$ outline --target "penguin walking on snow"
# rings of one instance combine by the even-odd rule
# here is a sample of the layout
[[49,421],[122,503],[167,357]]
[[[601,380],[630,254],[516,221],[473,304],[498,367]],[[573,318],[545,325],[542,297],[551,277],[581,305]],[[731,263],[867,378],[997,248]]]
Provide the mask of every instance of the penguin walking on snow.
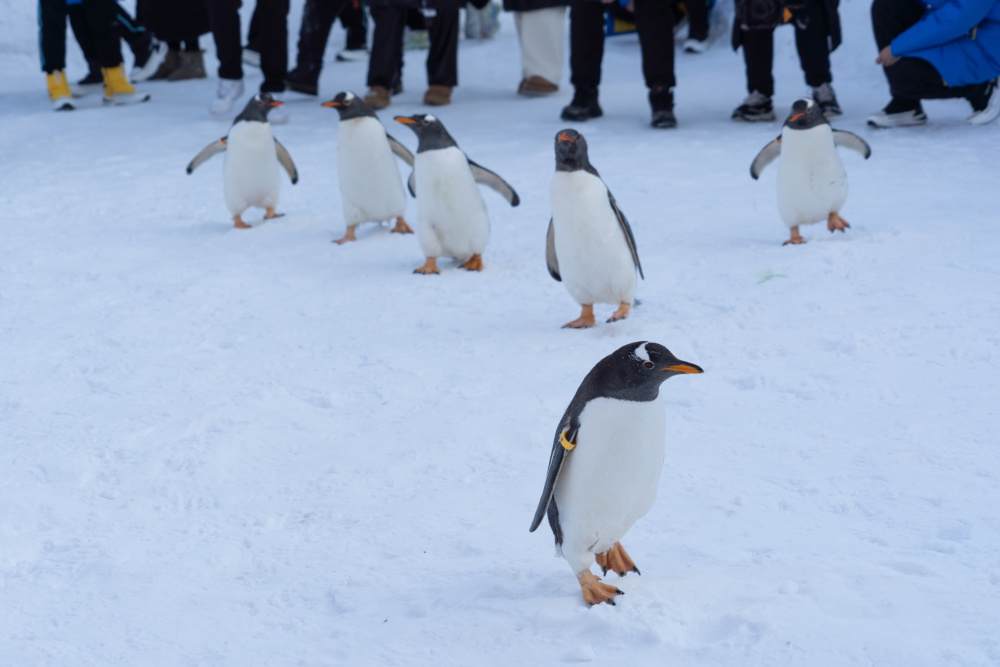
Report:
[[426,263],[413,272],[420,274],[439,274],[435,258],[443,256],[467,260],[460,266],[473,272],[483,269],[482,254],[489,238],[489,220],[485,204],[476,183],[487,185],[499,193],[513,206],[519,205],[519,197],[512,187],[497,174],[474,162],[467,157],[437,118],[431,115],[418,114],[410,117],[398,116],[394,120],[406,125],[417,134],[419,142],[413,170],[408,181],[409,191],[418,200],[420,224],[416,233],[426,258]]
[[856,151],[867,159],[871,153],[870,147],[864,140],[850,132],[832,129],[817,103],[805,97],[795,102],[779,136],[763,148],[751,164],[751,176],[756,180],[765,167],[780,156],[777,180],[779,214],[791,230],[791,236],[783,245],[806,243],[799,231],[799,225],[811,224],[825,220],[831,233],[837,230],[844,232],[850,225],[838,214],[847,198],[847,176],[836,148],[840,146]]
[[633,234],[627,220],[595,168],[589,163],[586,140],[576,130],[566,129],[557,133],[555,140],[556,170],[551,183],[550,194],[552,214],[547,233],[546,260],[549,273],[555,280],[563,282],[570,294],[582,307],[581,317],[566,324],[563,328],[585,328],[594,326],[593,303],[614,303],[619,307],[607,322],[626,319],[633,303],[637,284],[636,273],[643,277]]
[[623,577],[628,571],[640,572],[618,540],[653,506],[664,460],[667,417],[663,404],[657,400],[661,383],[673,375],[703,373],[701,367],[677,359],[666,347],[656,343],[641,341],[625,345],[600,361],[585,377],[559,423],[554,440],[544,487],[530,530],[535,531],[546,514],[556,543],[556,555],[564,557],[578,578],[586,604],[614,603],[614,597],[624,592],[600,580],[589,568],[592,557],[606,574],[611,569]]
[[395,225],[390,232],[407,234],[413,232],[405,219],[406,197],[393,153],[412,167],[415,161],[409,150],[388,134],[371,107],[351,92],[341,92],[332,100],[322,104],[323,107],[336,108],[340,118],[337,137],[338,170],[346,230],[345,236],[333,242],[339,244],[356,240],[355,229],[361,223],[395,219]]
[[199,166],[217,153],[226,152],[223,171],[225,200],[233,216],[234,227],[243,229],[251,227],[241,219],[242,213],[251,206],[265,209],[265,218],[270,219],[284,215],[275,212],[280,191],[279,164],[287,171],[293,185],[298,182],[298,174],[291,157],[283,145],[274,138],[266,116],[272,107],[283,105],[281,101],[274,100],[269,93],[261,93],[250,99],[243,111],[235,118],[228,135],[204,148],[185,169],[189,175]]

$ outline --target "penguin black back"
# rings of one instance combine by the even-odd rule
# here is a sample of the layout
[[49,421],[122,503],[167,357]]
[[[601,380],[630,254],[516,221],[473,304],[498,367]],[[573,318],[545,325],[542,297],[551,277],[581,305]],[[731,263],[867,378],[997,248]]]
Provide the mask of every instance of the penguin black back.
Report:
[[569,172],[583,170],[596,176],[600,177],[598,172],[589,161],[587,145],[585,138],[575,130],[567,128],[557,133],[555,140],[556,170]]
[[417,114],[409,117],[397,116],[393,119],[411,128],[418,137],[418,146],[417,153],[451,147],[457,147],[457,144],[447,131],[439,119],[429,114]]
[[811,99],[807,98],[800,98],[793,103],[791,111],[784,124],[786,126],[793,129],[802,130],[808,129],[823,124],[829,125],[829,122],[823,114],[820,106]]
[[243,121],[267,122],[267,116],[271,109],[276,106],[282,106],[282,102],[274,99],[269,93],[261,93],[251,98],[240,114],[234,120],[234,124]]
[[377,117],[374,109],[361,98],[349,91],[344,91],[339,93],[331,100],[322,104],[323,107],[330,108],[336,108],[338,112],[340,120],[348,120],[363,117]]

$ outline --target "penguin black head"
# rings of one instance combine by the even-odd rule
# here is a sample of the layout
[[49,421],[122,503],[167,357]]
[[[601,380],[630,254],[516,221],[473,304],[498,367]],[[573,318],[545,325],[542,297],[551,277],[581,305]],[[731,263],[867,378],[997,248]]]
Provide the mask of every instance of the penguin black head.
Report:
[[345,91],[337,94],[334,99],[322,104],[323,107],[330,108],[336,108],[339,114],[340,120],[347,120],[362,117],[377,117],[373,108],[369,105],[361,98],[349,91]]
[[635,401],[651,401],[657,398],[660,384],[670,377],[680,374],[702,373],[703,369],[696,365],[679,360],[664,346],[654,342],[640,341],[625,345],[600,361],[586,378],[580,390],[586,389],[586,400],[598,397],[604,397]]
[[596,174],[596,170],[590,165],[586,141],[580,133],[572,129],[564,129],[557,133],[555,139],[556,171],[571,171],[586,170]]
[[261,93],[251,98],[241,113],[235,118],[234,123],[241,121],[246,121],[267,122],[267,115],[273,107],[284,105],[283,102],[276,100],[268,93]]
[[442,149],[458,145],[447,131],[439,119],[429,114],[417,114],[412,116],[395,116],[394,120],[409,127],[418,136],[418,153],[430,150]]
[[789,116],[784,123],[784,125],[793,129],[803,130],[812,128],[822,124],[830,124],[822,112],[819,105],[813,100],[809,98],[800,98],[794,102]]

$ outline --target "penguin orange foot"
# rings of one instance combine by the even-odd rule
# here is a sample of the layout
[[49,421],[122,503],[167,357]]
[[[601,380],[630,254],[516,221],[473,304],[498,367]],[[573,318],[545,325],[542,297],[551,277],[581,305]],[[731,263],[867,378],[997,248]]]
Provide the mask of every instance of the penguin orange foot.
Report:
[[345,235],[342,238],[333,240],[333,243],[340,245],[349,242],[356,241],[355,230],[355,226],[347,226]]
[[412,273],[425,275],[434,274],[439,274],[440,272],[436,265],[436,257],[428,257],[424,265],[414,270],[414,272]]
[[831,212],[828,217],[828,229],[831,233],[838,230],[845,232],[846,228],[850,227],[849,223],[835,212]]
[[796,244],[802,244],[806,243],[805,239],[800,235],[799,230],[797,226],[791,228],[791,234],[790,238],[783,243],[783,245]]
[[590,606],[604,602],[615,606],[614,599],[616,595],[622,595],[625,593],[614,586],[602,582],[602,581],[588,569],[580,572],[577,576],[582,590],[582,594],[585,602]]
[[470,271],[481,271],[483,268],[483,264],[481,254],[473,254],[470,259],[460,265],[463,268]]
[[390,230],[392,234],[393,233],[409,234],[413,233],[413,229],[410,227],[402,216],[397,217],[395,226]]
[[267,219],[272,219],[282,217],[286,214],[281,213],[277,213],[274,208],[267,208],[264,218]]
[[240,215],[236,215],[234,218],[234,227],[238,229],[249,229],[252,227],[247,224],[242,220]]
[[595,322],[595,318],[593,312],[593,305],[583,305],[580,317],[562,326],[562,328],[589,328],[594,326]]
[[619,321],[627,318],[629,314],[630,310],[630,304],[626,302],[622,302],[619,307],[616,311],[607,321],[609,323]]
[[606,575],[609,570],[616,572],[620,577],[624,577],[628,572],[634,572],[637,574],[641,574],[636,566],[622,546],[620,542],[616,542],[607,552],[595,554],[595,559],[598,565],[602,568],[602,572]]

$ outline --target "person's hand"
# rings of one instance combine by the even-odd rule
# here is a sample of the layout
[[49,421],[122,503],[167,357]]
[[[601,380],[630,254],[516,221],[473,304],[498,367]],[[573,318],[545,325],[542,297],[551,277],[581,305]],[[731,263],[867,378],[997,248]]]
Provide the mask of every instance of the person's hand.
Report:
[[888,67],[893,65],[901,59],[893,55],[891,51],[891,45],[886,45],[880,52],[876,60],[876,64]]

